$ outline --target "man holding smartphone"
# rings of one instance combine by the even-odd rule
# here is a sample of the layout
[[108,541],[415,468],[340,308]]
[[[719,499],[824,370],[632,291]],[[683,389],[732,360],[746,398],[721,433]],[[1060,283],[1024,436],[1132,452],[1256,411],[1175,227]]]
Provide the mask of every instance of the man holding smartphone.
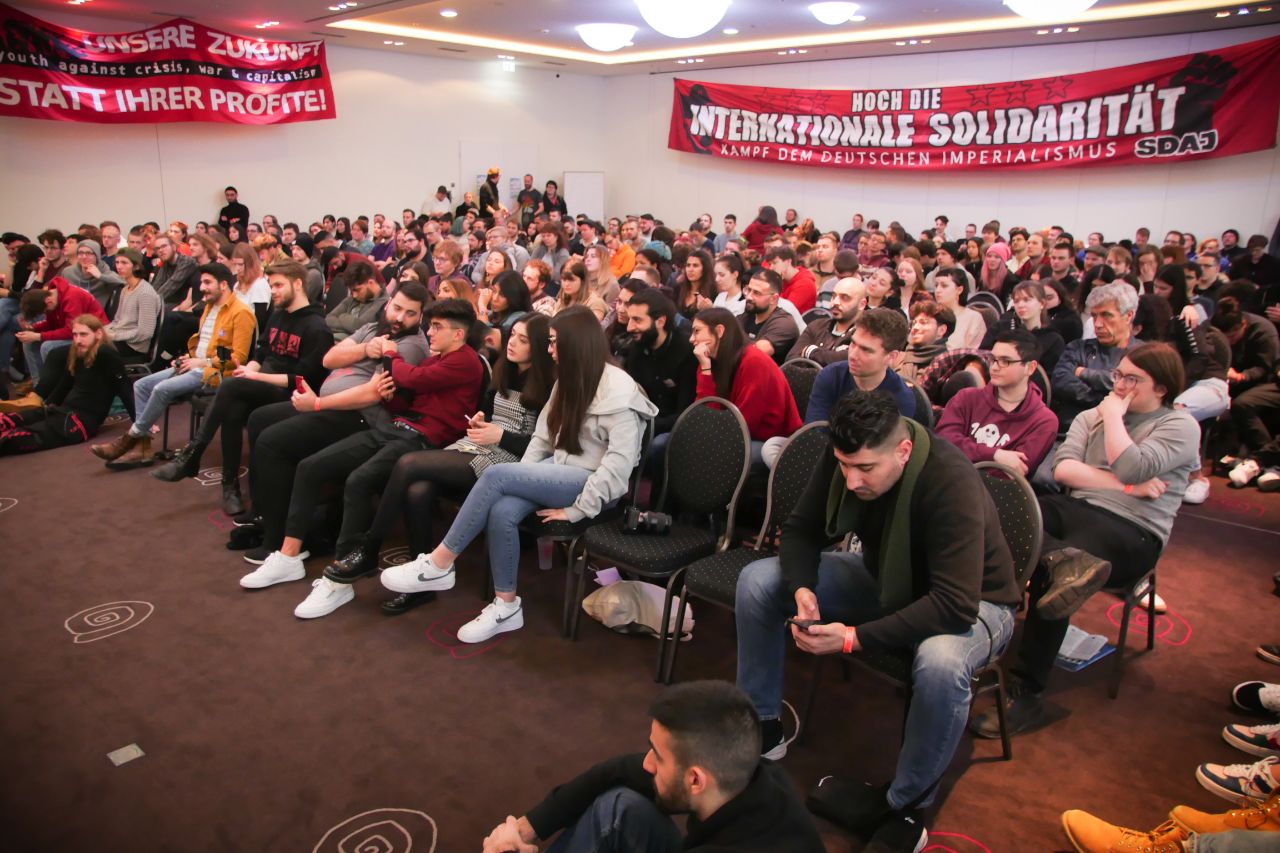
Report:
[[148,466],[154,462],[150,433],[173,400],[204,388],[216,389],[223,380],[231,375],[237,365],[247,360],[255,326],[254,311],[234,297],[235,277],[224,264],[212,263],[199,267],[199,287],[203,308],[198,330],[188,341],[187,352],[174,360],[169,368],[141,377],[133,386],[137,417],[129,430],[111,442],[92,446],[91,451],[106,462],[106,469],[116,471]]
[[[927,836],[918,811],[930,804],[964,730],[971,695],[970,678],[976,668],[996,659],[1012,636],[1015,609],[1021,596],[996,510],[977,470],[959,450],[901,415],[892,397],[881,392],[856,390],[837,401],[828,420],[832,452],[825,455],[782,530],[779,556],[748,565],[737,584],[738,684],[751,698],[762,720],[762,754],[774,760],[785,756],[787,744],[780,719],[786,635],[780,630],[789,616],[797,620],[789,628],[790,639],[806,654],[893,652],[912,658],[913,692],[896,773],[890,785],[871,786],[827,776],[810,795],[809,808],[871,840],[876,849],[920,850]],[[862,544],[862,554],[824,550],[852,532]]]
[[172,483],[196,475],[200,469],[200,459],[217,431],[221,428],[223,510],[230,516],[244,511],[238,481],[243,431],[251,412],[259,406],[288,399],[301,376],[313,387],[319,387],[324,376],[323,356],[333,345],[333,337],[319,308],[310,304],[305,290],[306,270],[295,261],[279,261],[266,269],[272,296],[272,308],[266,328],[259,335],[253,360],[235,367],[231,377],[222,382],[194,440],[179,450],[173,460],[151,472],[158,479]]

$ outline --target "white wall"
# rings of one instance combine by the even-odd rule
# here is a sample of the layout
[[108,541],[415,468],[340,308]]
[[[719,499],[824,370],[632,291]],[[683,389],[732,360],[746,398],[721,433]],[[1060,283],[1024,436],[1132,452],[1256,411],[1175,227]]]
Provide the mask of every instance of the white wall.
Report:
[[[825,228],[844,228],[854,210],[918,230],[943,211],[956,223],[999,218],[1004,224],[1064,225],[1078,233],[1100,229],[1111,239],[1130,235],[1135,226],[1187,228],[1202,236],[1229,227],[1270,234],[1280,213],[1280,153],[1274,150],[1198,163],[1014,173],[952,174],[872,173],[720,160],[666,149],[673,75],[633,75],[605,78],[521,67],[512,75],[491,64],[329,45],[328,55],[339,119],[268,127],[211,124],[95,125],[1,117],[0,230],[18,230],[32,236],[46,226],[73,228],[83,221],[212,220],[221,204],[221,187],[234,183],[257,220],[264,212],[306,223],[324,214],[391,213],[419,204],[439,183],[458,183],[455,200],[483,163],[496,158],[509,177],[527,169],[540,182],[568,171],[605,171],[606,207],[611,213],[650,211],[676,225],[686,224],[700,212],[735,212],[745,221],[761,204],[796,208]],[[729,69],[692,75],[710,81],[813,88],[942,85],[1010,80],[1104,68],[1271,36],[1280,26],[1183,36]],[[104,29],[99,22],[37,12],[85,29]]]
[[[667,149],[673,76],[719,83],[798,88],[893,88],[1009,81],[1108,68],[1265,38],[1280,33],[1278,26],[1198,34],[1046,46],[883,57],[614,78],[608,80],[608,122],[615,152],[606,201],[610,210],[637,213],[650,211],[681,228],[703,212],[712,212],[718,232],[721,215],[733,211],[744,226],[761,204],[795,208],[825,230],[846,229],[854,211],[888,222],[897,219],[912,233],[931,226],[937,213],[950,216],[953,233],[962,233],[963,223],[999,219],[1005,227],[1021,224],[1036,228],[1060,223],[1082,239],[1088,231],[1101,230],[1108,239],[1131,237],[1136,226],[1144,225],[1160,236],[1170,227],[1191,231],[1202,238],[1228,227],[1270,235],[1280,217],[1280,149],[1179,165],[1118,166],[1031,172],[943,173],[875,172],[724,160]],[[619,165],[630,180],[618,180]]]

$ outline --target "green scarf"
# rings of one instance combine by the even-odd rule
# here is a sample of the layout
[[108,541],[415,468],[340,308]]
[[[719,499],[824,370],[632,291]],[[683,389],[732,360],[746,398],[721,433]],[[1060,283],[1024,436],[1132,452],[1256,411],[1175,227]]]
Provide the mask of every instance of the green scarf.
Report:
[[[911,555],[911,500],[918,477],[929,455],[931,442],[928,431],[911,419],[905,420],[913,445],[911,454],[900,481],[900,486],[886,517],[884,533],[880,545],[878,575],[881,608],[886,612],[896,612],[913,599],[913,575]],[[837,467],[830,485],[827,503],[827,535],[836,538],[860,528],[867,505],[847,490],[845,479]]]

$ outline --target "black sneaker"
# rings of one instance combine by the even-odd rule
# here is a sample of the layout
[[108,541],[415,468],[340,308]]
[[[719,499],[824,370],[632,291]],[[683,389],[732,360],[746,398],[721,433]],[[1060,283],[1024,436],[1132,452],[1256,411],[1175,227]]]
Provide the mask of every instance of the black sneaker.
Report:
[[[1044,709],[1041,695],[1022,682],[1014,682],[1006,692],[1005,717],[1009,735],[1013,736],[1044,723]],[[998,711],[994,705],[972,719],[968,727],[974,735],[989,739],[1001,738]]]
[[918,853],[924,849],[928,840],[928,834],[918,810],[906,810],[895,812],[878,826],[864,849],[864,853]]
[[1048,574],[1049,587],[1037,601],[1036,608],[1041,617],[1051,620],[1067,619],[1095,593],[1103,588],[1110,574],[1112,564],[1079,549],[1068,547],[1049,552],[1041,557],[1041,562]]
[[237,526],[230,531],[226,545],[227,550],[246,550],[260,547],[263,543],[264,532],[260,526],[247,526]]
[[403,593],[383,602],[379,607],[385,615],[401,615],[419,606],[437,600],[437,591],[424,591],[423,592]]
[[761,750],[762,757],[775,761],[781,760],[787,753],[787,744],[784,728],[780,719],[761,720],[762,745]]
[[867,783],[860,784],[845,782],[833,776],[825,776],[809,793],[805,803],[810,811],[863,837],[874,831],[877,826],[894,813],[887,800],[889,785],[873,786]]
[[325,578],[335,583],[350,584],[361,578],[377,574],[379,570],[379,553],[378,549],[363,544],[358,546],[344,557],[330,564],[323,572]]

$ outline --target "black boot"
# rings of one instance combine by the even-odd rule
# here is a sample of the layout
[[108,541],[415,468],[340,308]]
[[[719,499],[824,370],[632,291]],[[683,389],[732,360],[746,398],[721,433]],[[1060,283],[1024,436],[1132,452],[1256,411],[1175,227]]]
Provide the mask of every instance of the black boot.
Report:
[[229,516],[235,516],[245,512],[245,507],[243,503],[238,483],[229,483],[222,484],[222,508],[224,513]]
[[419,592],[400,594],[382,603],[380,608],[384,614],[393,616],[403,614],[414,608],[436,600],[437,592],[433,591]]
[[200,459],[206,447],[204,443],[194,441],[189,443],[179,450],[171,461],[151,472],[151,476],[163,481],[174,482],[196,476],[199,472]]
[[358,545],[345,556],[331,563],[324,571],[324,577],[333,582],[343,584],[349,584],[361,578],[376,574],[379,570],[379,548],[377,544],[366,540]]

